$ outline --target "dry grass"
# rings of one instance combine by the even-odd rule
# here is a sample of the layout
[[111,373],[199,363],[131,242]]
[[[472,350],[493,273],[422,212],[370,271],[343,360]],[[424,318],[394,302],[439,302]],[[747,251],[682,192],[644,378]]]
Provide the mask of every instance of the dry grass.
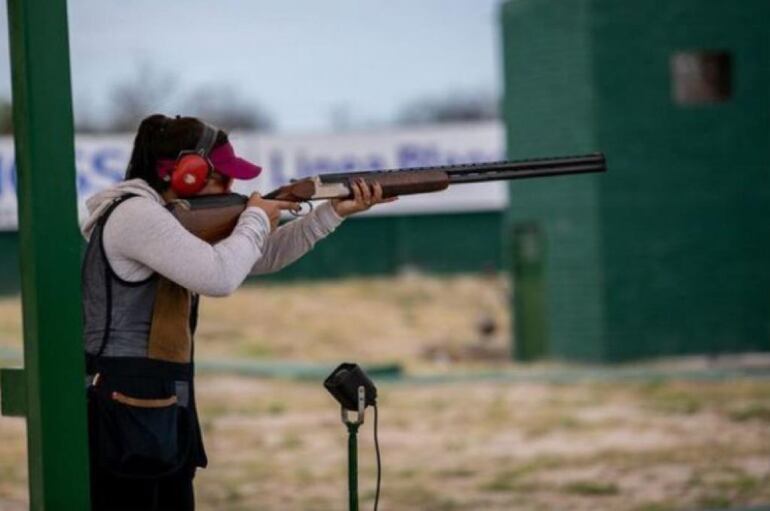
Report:
[[[752,503],[770,500],[770,429],[766,420],[736,421],[729,412],[734,408],[770,398],[768,384],[749,382],[706,384],[675,384],[656,387],[639,384],[621,386],[604,384],[570,386],[479,383],[416,387],[395,384],[382,386],[380,435],[384,458],[383,510],[520,509],[674,509],[717,502]],[[201,501],[229,509],[343,509],[345,500],[345,435],[334,405],[318,385],[221,378],[201,383],[212,468],[200,474]],[[361,437],[361,490],[370,505],[375,474],[370,419]],[[694,413],[656,409],[672,395],[688,395],[702,406]]]
[[[382,510],[420,510],[601,509],[645,511],[770,503],[770,383],[759,379],[702,383],[675,382],[550,384],[473,382],[428,385],[380,384],[380,436],[384,464]],[[457,354],[476,340],[475,324],[480,314],[491,313],[503,327],[495,346],[502,348],[507,332],[503,282],[468,277],[441,279],[411,276],[394,280],[376,279],[324,284],[254,287],[227,299],[206,301],[198,350],[201,357],[234,357],[266,354],[272,357],[332,361],[348,358],[370,361],[404,361],[413,368],[435,367],[435,362],[421,358],[426,346],[442,347],[430,353]],[[211,467],[198,473],[197,491],[201,509],[252,510],[341,510],[346,508],[346,436],[335,405],[318,384],[205,375],[199,382],[200,403]],[[24,432],[21,420],[0,418],[0,511],[25,510]],[[370,414],[360,436],[362,509],[371,507],[375,472]],[[0,347],[18,344],[18,304],[12,300],[0,301]]]
[[22,328],[21,311],[21,303],[19,299],[7,298],[0,300],[0,347],[9,348],[20,348],[21,344],[21,332]]
[[504,349],[508,334],[507,293],[505,280],[495,278],[457,277],[443,279],[407,274],[395,279],[353,279],[331,283],[273,286],[250,288],[225,299],[209,299],[204,302],[197,346],[199,356],[206,357],[239,355],[319,361],[336,361],[345,356],[372,362],[397,360],[407,364],[418,364],[423,350],[432,346],[440,347],[439,354],[450,355],[479,340],[476,326],[480,318],[486,315],[495,318],[501,331],[492,344]]

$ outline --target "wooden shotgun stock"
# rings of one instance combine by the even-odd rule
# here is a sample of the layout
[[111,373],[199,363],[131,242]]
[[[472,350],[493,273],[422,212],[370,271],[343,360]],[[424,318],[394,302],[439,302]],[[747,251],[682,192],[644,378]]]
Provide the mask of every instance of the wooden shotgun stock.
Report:
[[173,201],[167,206],[173,214],[188,231],[205,241],[213,244],[229,236],[237,223],[240,214],[244,211],[248,198],[241,194],[231,194],[211,195]]
[[[600,172],[606,171],[606,163],[603,153],[594,153],[589,155],[486,163],[329,174],[323,174],[295,181],[267,194],[263,198],[299,202],[329,199],[352,199],[351,178],[362,178],[369,184],[380,183],[385,197],[442,191],[452,184],[457,184]],[[170,210],[188,230],[205,241],[214,243],[228,236],[236,224],[239,216],[245,208],[247,197],[237,194],[222,194],[197,197],[173,202],[168,206]]]

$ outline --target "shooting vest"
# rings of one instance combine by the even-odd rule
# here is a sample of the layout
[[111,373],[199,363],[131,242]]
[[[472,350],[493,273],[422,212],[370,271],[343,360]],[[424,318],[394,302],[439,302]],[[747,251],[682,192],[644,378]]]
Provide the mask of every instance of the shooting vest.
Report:
[[134,195],[126,195],[115,201],[97,222],[86,249],[82,270],[83,307],[86,362],[89,385],[89,423],[92,460],[118,475],[134,477],[156,477],[171,473],[183,466],[207,466],[195,403],[193,376],[193,337],[197,320],[198,296],[156,273],[141,281],[131,282],[121,279],[110,266],[103,244],[104,226],[115,208]]

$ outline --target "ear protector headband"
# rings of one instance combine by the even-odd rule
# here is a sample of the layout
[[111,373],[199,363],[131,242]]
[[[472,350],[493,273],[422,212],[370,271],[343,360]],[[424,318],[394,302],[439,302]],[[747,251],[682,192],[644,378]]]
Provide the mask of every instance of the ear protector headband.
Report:
[[218,130],[203,122],[203,130],[194,150],[187,150],[179,152],[173,171],[164,178],[170,182],[170,186],[179,197],[190,197],[201,191],[205,186],[213,170],[213,165],[208,157],[216,141]]

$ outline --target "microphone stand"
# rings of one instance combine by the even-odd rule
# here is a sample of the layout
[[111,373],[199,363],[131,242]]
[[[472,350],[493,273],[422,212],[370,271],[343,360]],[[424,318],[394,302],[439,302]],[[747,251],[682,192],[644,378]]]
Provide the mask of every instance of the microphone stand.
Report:
[[349,500],[349,507],[350,511],[358,511],[358,475],[357,452],[357,436],[360,425],[364,423],[364,418],[366,402],[365,386],[358,386],[358,408],[355,420],[351,420],[345,407],[341,407],[341,416],[342,422],[346,425],[348,433],[348,478]]

